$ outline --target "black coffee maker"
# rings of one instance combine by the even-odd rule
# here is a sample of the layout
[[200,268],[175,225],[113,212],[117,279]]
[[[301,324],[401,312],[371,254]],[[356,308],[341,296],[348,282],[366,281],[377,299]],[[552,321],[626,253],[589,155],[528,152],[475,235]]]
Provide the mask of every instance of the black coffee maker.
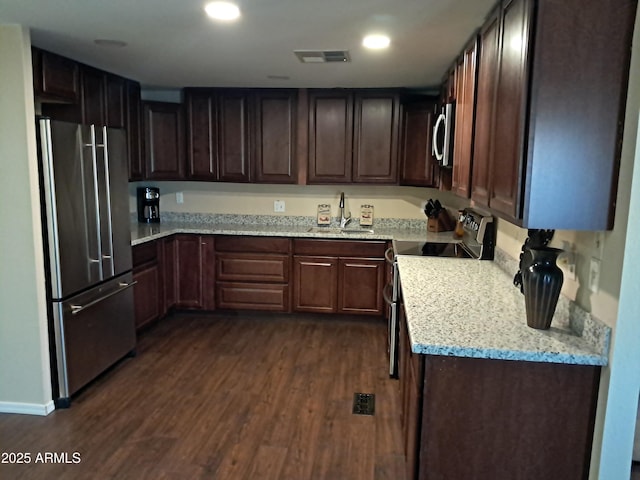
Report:
[[159,209],[159,205],[160,197],[159,188],[153,187],[137,187],[137,194],[138,221],[142,223],[156,223],[160,222]]

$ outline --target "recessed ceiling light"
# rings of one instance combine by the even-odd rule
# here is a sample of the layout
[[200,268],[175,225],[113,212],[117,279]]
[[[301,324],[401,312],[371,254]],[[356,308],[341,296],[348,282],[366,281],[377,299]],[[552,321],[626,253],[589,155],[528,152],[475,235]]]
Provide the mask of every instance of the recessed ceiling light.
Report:
[[235,20],[240,17],[240,11],[238,6],[232,3],[223,1],[216,1],[208,3],[205,7],[206,14],[213,19],[224,21],[231,21]]
[[382,49],[387,48],[390,44],[390,39],[388,36],[379,34],[374,34],[365,36],[362,43],[364,47],[371,49]]

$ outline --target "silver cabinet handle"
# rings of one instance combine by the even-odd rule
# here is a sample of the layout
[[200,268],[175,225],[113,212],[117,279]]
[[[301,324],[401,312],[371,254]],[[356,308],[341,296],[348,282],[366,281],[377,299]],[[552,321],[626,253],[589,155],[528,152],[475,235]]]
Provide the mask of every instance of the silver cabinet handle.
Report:
[[86,309],[91,307],[115,295],[116,295],[138,283],[137,281],[132,281],[131,283],[119,282],[118,286],[121,287],[116,290],[109,293],[84,305],[71,305],[71,311],[72,315],[75,315]]

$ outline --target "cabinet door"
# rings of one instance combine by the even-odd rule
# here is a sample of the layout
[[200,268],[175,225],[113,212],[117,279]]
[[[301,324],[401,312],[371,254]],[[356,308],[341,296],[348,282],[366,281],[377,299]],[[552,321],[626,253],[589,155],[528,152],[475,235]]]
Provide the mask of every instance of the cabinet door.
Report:
[[84,67],[81,74],[82,82],[82,107],[83,119],[82,123],[90,125],[106,125],[106,78],[104,72],[90,67]]
[[199,309],[203,308],[203,287],[202,283],[203,273],[203,261],[200,236],[196,235],[178,235],[175,240],[176,242],[176,278],[177,282],[176,295],[176,306],[189,309]]
[[337,257],[326,257],[294,256],[293,262],[294,272],[294,304],[293,308],[295,311],[333,313],[337,312],[338,261]]
[[189,91],[187,95],[186,102],[187,106],[188,150],[188,178],[213,181],[218,179],[217,160],[217,136],[216,127],[217,123],[215,97],[213,93],[207,92]]
[[421,419],[422,397],[423,399],[424,356],[412,353],[406,322],[405,306],[401,304],[399,311],[399,374],[402,412],[401,419],[403,442],[406,463],[407,479],[418,479],[420,449]]
[[153,264],[144,268],[134,270],[133,275],[133,279],[136,283],[134,287],[134,300],[135,320],[136,328],[139,329],[152,321],[157,319],[161,316],[160,309],[162,302],[158,295],[160,285],[158,264]]
[[141,126],[141,94],[139,82],[129,81],[126,84],[126,125],[128,140],[129,181],[137,181],[144,179],[144,165],[142,149]]
[[209,235],[178,235],[175,239],[175,253],[176,257],[175,268],[176,290],[176,306],[188,309],[200,309],[211,310],[215,309],[215,260],[214,237]]
[[400,180],[401,185],[427,186],[432,187],[437,185],[435,171],[436,161],[432,154],[431,147],[435,98],[433,102],[425,102],[417,104],[408,104],[404,106],[403,113],[402,144],[402,166]]
[[339,265],[338,310],[343,313],[382,315],[383,311],[383,304],[382,289],[384,285],[384,273],[385,261],[381,259],[349,258],[339,258]]
[[106,126],[116,128],[126,128],[126,107],[127,83],[124,78],[108,74],[105,76],[106,110]]
[[200,239],[200,243],[202,263],[202,308],[206,310],[214,310],[216,306],[215,263],[215,253],[214,236],[210,235],[204,235],[199,237]]
[[457,92],[454,137],[454,154],[452,188],[457,195],[464,197],[470,197],[470,191],[472,156],[475,101],[476,87],[476,66],[477,42],[475,37],[465,49],[458,64],[457,73]]
[[146,171],[148,179],[169,180],[178,180],[184,178],[184,141],[182,108],[180,104],[159,102],[143,102],[144,120]]
[[399,95],[389,93],[362,93],[355,96],[355,120],[353,170],[353,182],[373,184],[397,184],[399,109]]
[[61,100],[73,103],[79,102],[80,98],[79,66],[77,62],[61,56],[45,51],[33,48],[34,78],[35,91],[36,95],[57,100]]
[[528,49],[532,0],[513,0],[504,5],[502,19],[500,64],[497,80],[496,100],[491,178],[492,183],[489,203],[490,207],[513,218],[517,218],[519,214],[520,186],[523,173],[523,145],[527,95]]
[[347,93],[337,92],[312,91],[309,95],[309,124],[308,183],[313,184],[350,183],[352,179],[353,106],[352,96]]
[[500,29],[499,10],[495,10],[480,31],[479,40],[478,71],[477,94],[474,140],[471,197],[476,202],[485,206],[489,206],[489,195],[491,168],[491,142],[496,81],[499,57],[499,33]]
[[163,279],[163,314],[166,313],[176,305],[177,297],[177,284],[176,271],[178,254],[177,256],[177,243],[175,237],[172,236],[162,241],[162,257]]
[[255,181],[261,183],[296,183],[297,179],[296,156],[296,99],[295,92],[289,91],[277,91],[275,92],[258,92],[255,101],[255,120],[254,143]]
[[220,181],[235,182],[250,182],[250,165],[248,111],[248,96],[244,93],[230,93],[226,92],[221,94],[218,99],[218,164]]

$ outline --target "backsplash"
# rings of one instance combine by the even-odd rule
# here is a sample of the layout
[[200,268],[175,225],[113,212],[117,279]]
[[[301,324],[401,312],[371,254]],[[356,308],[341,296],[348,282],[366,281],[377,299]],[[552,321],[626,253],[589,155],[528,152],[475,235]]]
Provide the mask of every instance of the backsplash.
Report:
[[[316,216],[270,215],[251,215],[233,214],[199,213],[161,212],[161,222],[183,222],[209,224],[275,225],[294,226],[314,226],[318,223]],[[427,220],[399,218],[374,218],[372,228],[397,229],[426,229]],[[331,226],[339,226],[339,217],[332,217],[332,221]],[[137,222],[137,214],[131,213],[131,222]],[[349,225],[353,227],[358,225],[358,219],[354,219]]]

